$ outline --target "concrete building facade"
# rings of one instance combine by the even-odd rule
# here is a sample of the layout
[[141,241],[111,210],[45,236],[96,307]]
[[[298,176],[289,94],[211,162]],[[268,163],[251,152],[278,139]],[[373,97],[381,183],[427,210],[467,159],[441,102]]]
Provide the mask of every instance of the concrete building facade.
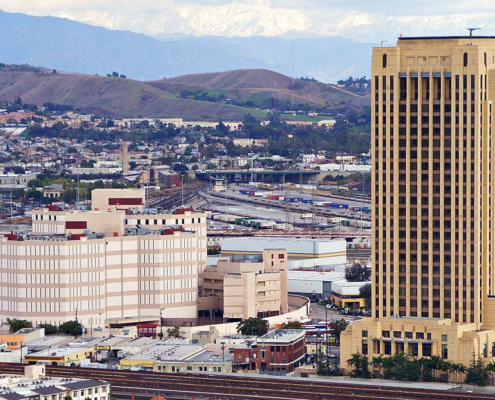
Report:
[[229,258],[223,258],[218,261],[216,266],[208,266],[202,274],[202,296],[199,300],[199,310],[223,309],[224,318],[231,320],[238,320],[253,317],[264,317],[286,313],[288,309],[287,264],[287,252],[283,250],[265,250],[262,257],[256,262],[250,262],[234,261]]
[[486,361],[495,356],[495,259],[493,252],[495,225],[495,203],[492,199],[492,190],[495,185],[495,143],[492,123],[495,94],[495,37],[456,37],[400,38],[396,47],[374,48],[372,63],[372,154],[374,158],[372,175],[373,253],[373,318],[356,322],[342,334],[342,367],[347,369],[346,360],[357,350],[370,358],[379,354],[395,354],[402,351],[407,354],[422,356],[438,355],[447,360],[468,365],[474,358]]
[[[164,318],[195,318],[197,314],[197,298],[199,274],[206,261],[206,239],[199,233],[206,233],[206,215],[195,214],[193,224],[191,215],[179,214],[179,225],[163,226],[159,229],[153,230],[124,227],[125,214],[121,211],[90,212],[37,210],[33,214],[33,232],[6,235],[0,238],[0,265],[2,276],[0,307],[0,321],[4,322],[8,318],[28,319],[35,324],[44,323],[59,324],[77,317],[85,326],[104,327],[105,320],[134,317],[158,316],[162,308]],[[167,215],[162,218],[175,222],[175,215]],[[180,226],[182,221],[189,222],[191,229]],[[75,221],[84,225],[71,227],[68,223]]]

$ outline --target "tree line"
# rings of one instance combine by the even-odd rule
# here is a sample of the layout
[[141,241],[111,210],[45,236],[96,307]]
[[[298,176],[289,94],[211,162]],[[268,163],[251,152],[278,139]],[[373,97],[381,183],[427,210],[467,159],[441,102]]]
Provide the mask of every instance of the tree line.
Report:
[[352,369],[351,377],[364,379],[377,378],[405,381],[440,382],[449,382],[453,380],[457,383],[461,383],[463,376],[465,384],[480,386],[484,386],[488,384],[488,375],[491,375],[492,385],[495,378],[495,361],[492,361],[485,366],[480,360],[475,360],[475,356],[469,367],[461,363],[453,363],[436,356],[417,358],[402,353],[392,356],[376,356],[369,362],[367,356],[355,352],[346,362],[348,366]]

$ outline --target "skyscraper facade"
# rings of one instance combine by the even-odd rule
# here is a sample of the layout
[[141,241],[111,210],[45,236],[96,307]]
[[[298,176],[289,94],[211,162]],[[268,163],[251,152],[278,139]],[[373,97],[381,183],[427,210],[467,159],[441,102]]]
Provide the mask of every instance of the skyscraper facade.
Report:
[[495,151],[492,125],[493,105],[495,98],[495,37],[471,37],[441,37],[399,38],[397,46],[374,48],[372,60],[372,77],[373,231],[372,318],[356,322],[343,334],[341,365],[345,368],[346,360],[356,352],[372,357],[380,354],[391,355],[403,352],[412,356],[438,355],[447,360],[468,364],[474,358],[488,359],[495,356],[495,259],[491,256],[495,230],[495,204],[492,200],[492,189],[495,185],[495,164],[491,162]]

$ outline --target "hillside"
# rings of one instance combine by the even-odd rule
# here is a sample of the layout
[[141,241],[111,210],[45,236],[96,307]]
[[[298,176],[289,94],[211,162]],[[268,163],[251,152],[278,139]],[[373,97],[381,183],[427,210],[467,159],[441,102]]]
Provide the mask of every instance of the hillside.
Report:
[[294,79],[269,70],[251,69],[249,70],[236,70],[224,72],[187,75],[150,82],[153,86],[184,97],[199,96],[203,94],[208,94],[214,97],[222,96],[240,103],[252,103],[257,106],[263,106],[260,102],[269,99],[276,99],[277,103],[311,104],[317,107],[333,107],[347,103],[354,104],[364,104],[369,102],[369,96],[359,96],[331,85],[309,80]]
[[248,112],[258,117],[264,117],[267,113],[257,110],[216,103],[182,99],[157,87],[141,82],[129,79],[66,73],[60,73],[54,74],[46,70],[29,68],[14,67],[8,67],[0,71],[0,103],[12,101],[18,97],[22,98],[23,102],[41,105],[45,102],[52,102],[58,104],[70,105],[83,112],[113,117],[181,117],[188,121],[203,120],[241,120]]

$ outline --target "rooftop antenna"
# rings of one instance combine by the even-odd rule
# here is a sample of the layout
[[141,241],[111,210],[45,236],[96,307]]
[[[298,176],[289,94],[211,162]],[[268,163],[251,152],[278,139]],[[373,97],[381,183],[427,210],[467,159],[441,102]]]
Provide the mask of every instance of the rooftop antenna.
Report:
[[469,35],[471,38],[473,35],[473,31],[477,30],[481,30],[481,28],[467,28],[467,30],[468,30],[470,34]]
[[386,40],[382,40],[380,46],[381,47],[383,47],[383,44],[389,42]]

